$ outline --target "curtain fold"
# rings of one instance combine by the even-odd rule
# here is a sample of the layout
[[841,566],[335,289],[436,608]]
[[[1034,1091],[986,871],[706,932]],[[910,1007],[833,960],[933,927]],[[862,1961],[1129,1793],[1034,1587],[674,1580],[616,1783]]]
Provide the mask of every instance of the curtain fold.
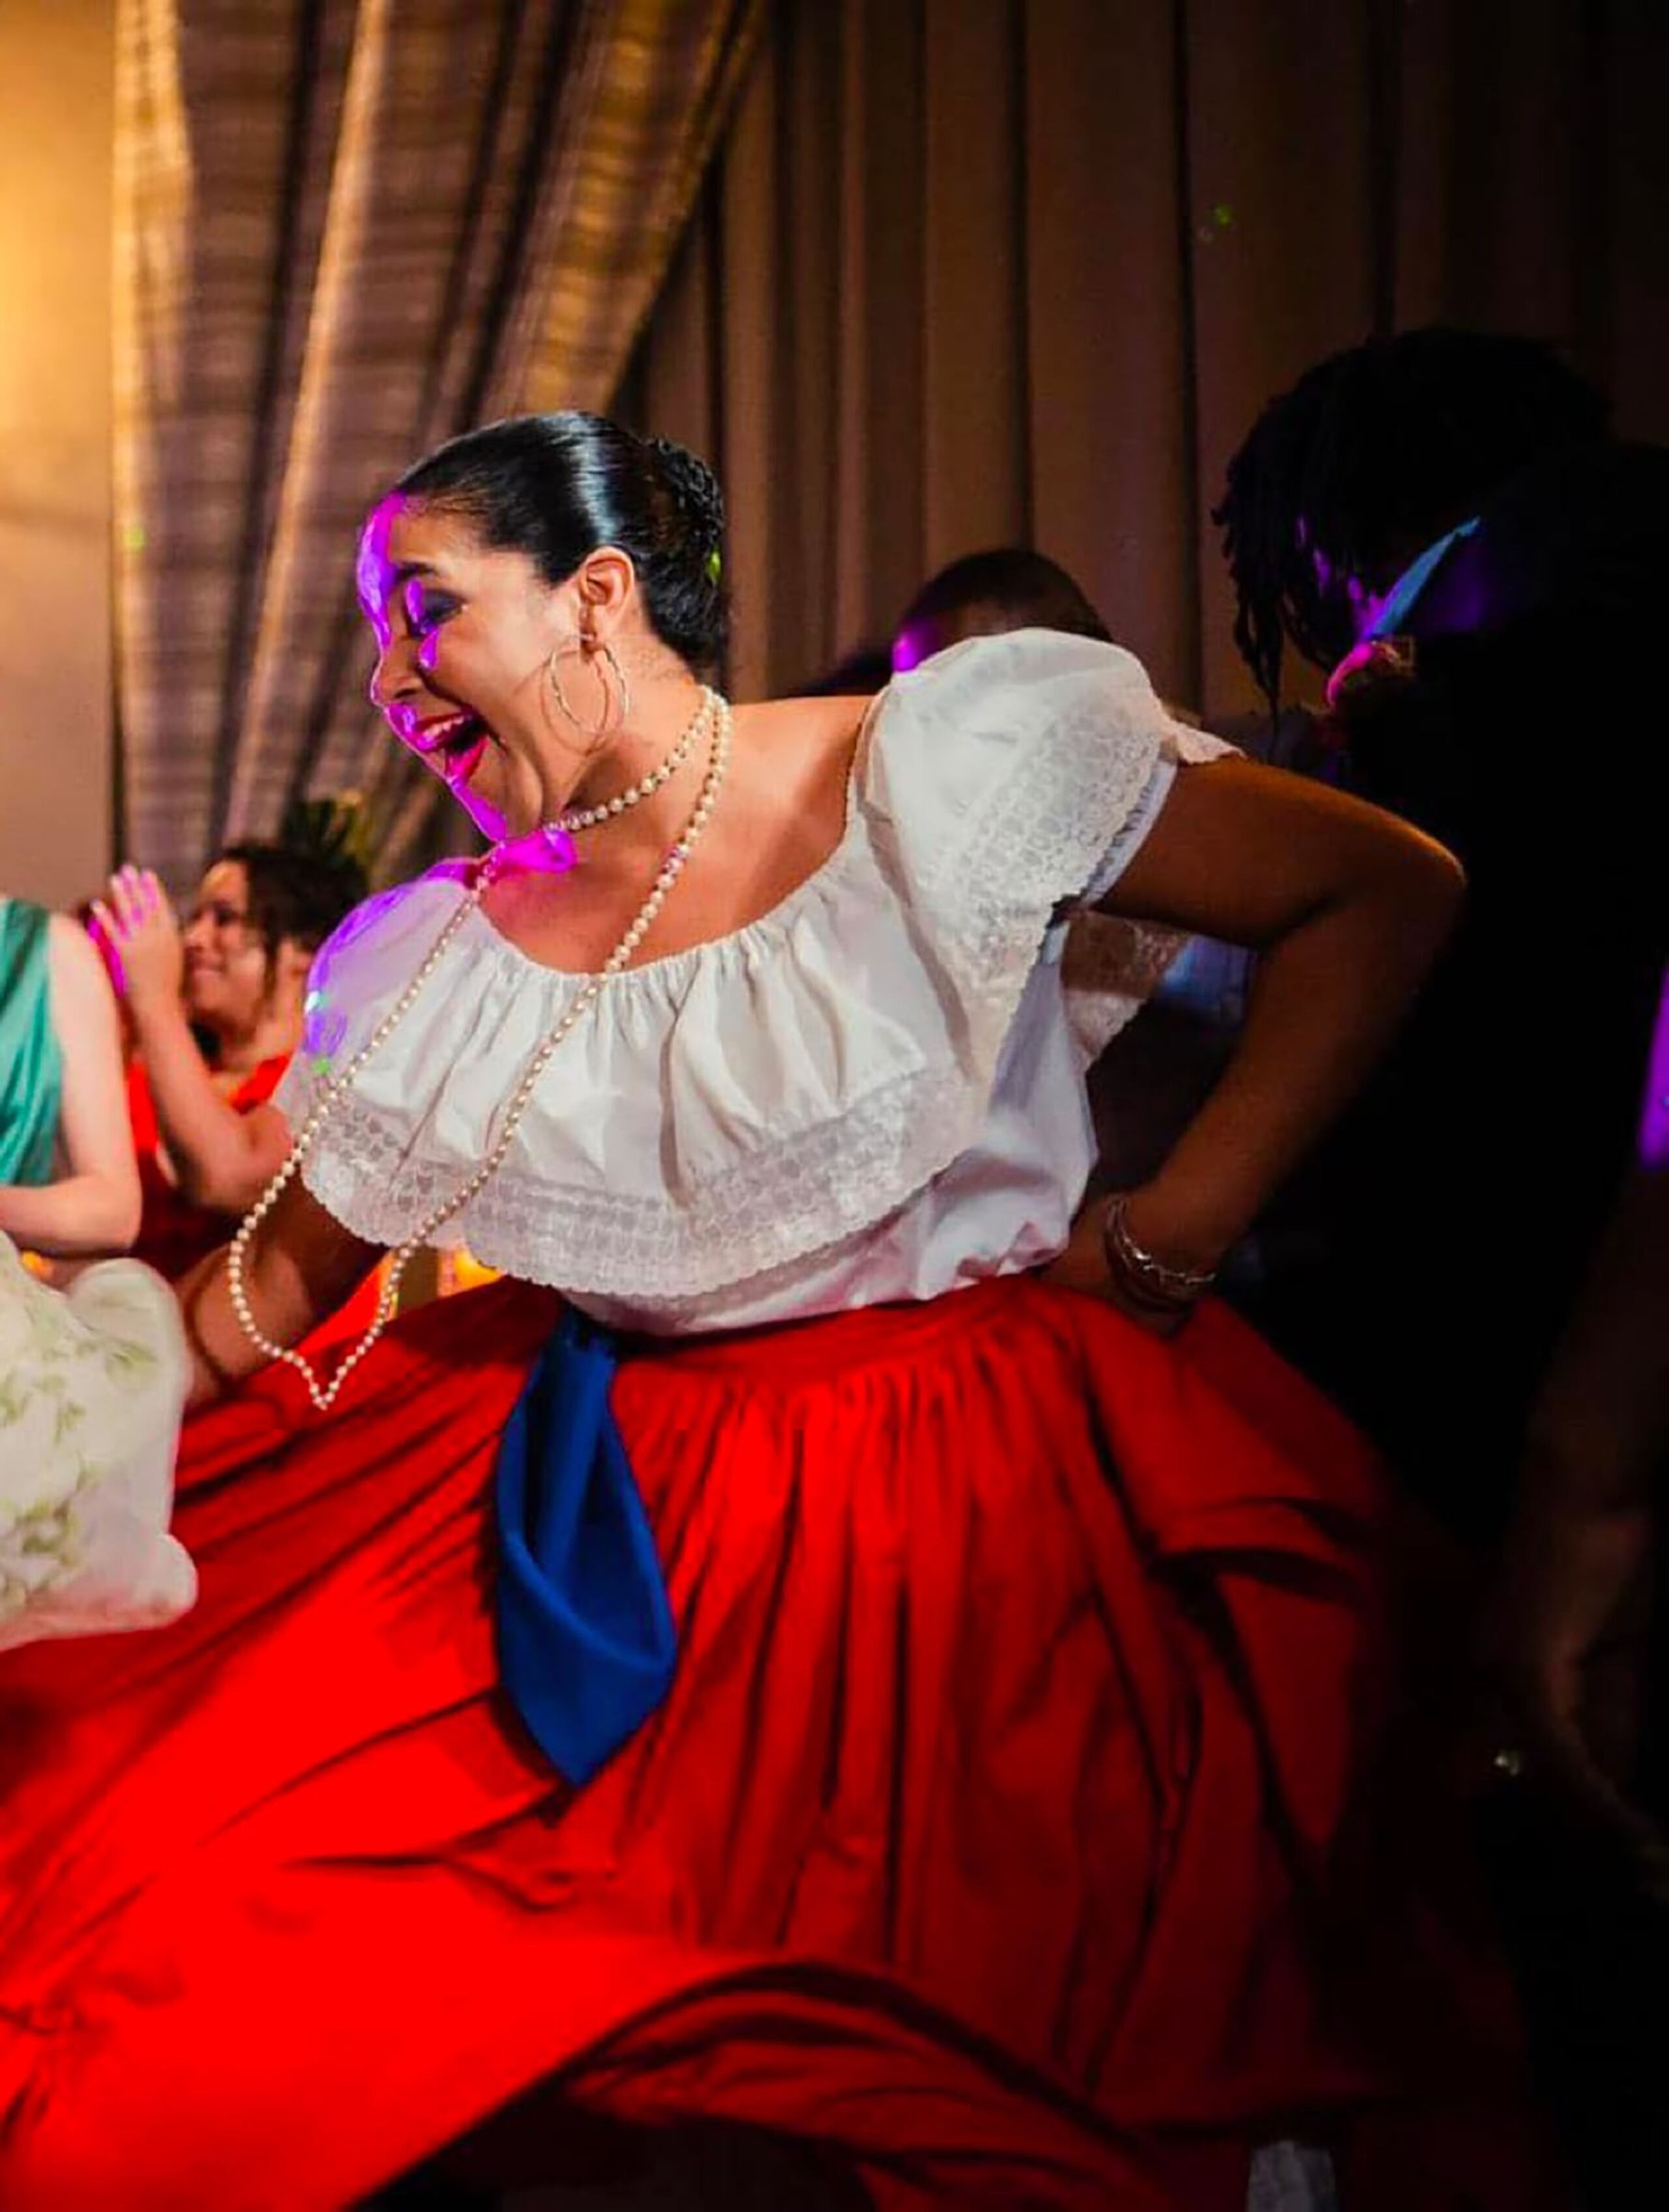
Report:
[[396,870],[430,824],[435,793],[379,736],[363,693],[367,662],[351,586],[355,531],[369,501],[416,453],[470,423],[525,406],[599,404],[612,389],[652,301],[762,20],[755,0],[118,0],[117,646],[128,849],[178,881],[230,835],[271,834],[288,799],[310,788],[370,787],[385,830],[384,866]]
[[734,122],[618,399],[628,420],[684,439],[720,466],[731,499],[737,603],[732,686],[744,698],[791,685],[887,634],[916,585],[944,562],[984,544],[1029,541],[1069,566],[1169,696],[1221,714],[1255,703],[1231,646],[1229,591],[1208,515],[1229,455],[1265,400],[1314,360],[1373,332],[1438,319],[1545,335],[1615,396],[1625,430],[1669,437],[1669,157],[1654,89],[1669,80],[1669,11],[1643,0],[780,0]]

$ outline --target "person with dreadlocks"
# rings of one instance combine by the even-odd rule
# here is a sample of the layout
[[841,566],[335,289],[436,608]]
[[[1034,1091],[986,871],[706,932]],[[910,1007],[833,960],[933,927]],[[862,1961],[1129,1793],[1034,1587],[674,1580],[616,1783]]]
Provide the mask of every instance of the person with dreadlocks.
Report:
[[1549,454],[1595,447],[1607,437],[1606,403],[1545,346],[1532,340],[1432,326],[1368,343],[1321,362],[1266,407],[1229,465],[1225,494],[1212,519],[1219,524],[1237,598],[1235,642],[1273,709],[1278,703],[1288,645],[1326,671],[1371,640],[1388,644],[1423,586],[1454,548],[1476,530],[1483,504],[1521,470]]
[[[1666,936],[1655,749],[1638,731],[1651,702],[1636,642],[1655,633],[1669,582],[1669,453],[1613,439],[1603,400],[1539,343],[1434,327],[1356,347],[1316,366],[1266,409],[1232,460],[1218,515],[1238,601],[1237,642],[1272,707],[1279,701],[1289,651],[1331,672],[1332,779],[1441,836],[1467,867],[1469,903],[1411,1023],[1343,1121],[1259,1224],[1267,1279],[1231,1291],[1264,1331],[1369,1430],[1423,1498],[1475,1540],[1532,1504],[1543,1394],[1617,1191],[1631,1168]],[[1669,2032],[1661,1996],[1661,1930],[1572,1760],[1550,1754],[1545,1715],[1507,1668],[1498,1792],[1485,1817],[1498,1914],[1521,1972],[1543,2091],[1588,2203],[1660,2202],[1669,2177],[1660,2087]],[[1490,1644],[1545,1659],[1548,1622],[1607,1616],[1604,1544],[1563,1535],[1551,1579],[1508,1576]],[[1600,1736],[1651,1741],[1619,1705],[1627,1670],[1585,1665],[1583,1722]]]
[[1669,575],[1669,456],[1613,441],[1602,398],[1539,343],[1433,326],[1365,343],[1320,363],[1265,409],[1230,463],[1217,520],[1237,596],[1236,642],[1274,709],[1291,651],[1332,673],[1332,778],[1441,838],[1468,868],[1468,913],[1403,1040],[1347,1118],[1265,1222],[1265,1249],[1278,1258],[1269,1281],[1241,1296],[1261,1328],[1369,1429],[1425,1498],[1464,1529],[1484,1534],[1504,1510],[1526,1413],[1629,1152],[1663,936],[1648,808],[1618,805],[1599,747],[1637,721],[1636,676],[1618,649],[1660,599]]

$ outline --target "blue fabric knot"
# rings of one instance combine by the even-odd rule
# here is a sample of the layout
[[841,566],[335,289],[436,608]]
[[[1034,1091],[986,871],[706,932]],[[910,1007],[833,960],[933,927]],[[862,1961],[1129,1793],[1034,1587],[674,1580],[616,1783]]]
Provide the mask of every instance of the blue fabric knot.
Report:
[[617,1358],[608,1333],[570,1309],[537,1363],[503,1433],[495,1468],[495,1501],[501,1553],[496,1596],[498,1652],[502,1681],[528,1729],[560,1772],[576,1785],[587,1781],[664,1700],[677,1656],[677,1633],[649,1523],[610,1403]]
[[1481,517],[1474,516],[1460,524],[1426,548],[1399,575],[1365,635],[1368,641],[1393,636],[1402,629],[1431,577],[1455,544],[1475,533],[1480,526]]

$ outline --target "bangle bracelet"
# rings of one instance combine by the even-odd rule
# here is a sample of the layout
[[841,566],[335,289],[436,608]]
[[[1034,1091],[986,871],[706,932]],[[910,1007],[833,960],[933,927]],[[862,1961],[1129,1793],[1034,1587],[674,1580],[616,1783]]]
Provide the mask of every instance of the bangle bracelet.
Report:
[[1111,1271],[1149,1301],[1168,1308],[1185,1307],[1194,1303],[1216,1279],[1216,1269],[1193,1270],[1168,1266],[1138,1243],[1129,1231],[1126,1218],[1129,1193],[1119,1193],[1108,1201],[1103,1218],[1103,1241]]

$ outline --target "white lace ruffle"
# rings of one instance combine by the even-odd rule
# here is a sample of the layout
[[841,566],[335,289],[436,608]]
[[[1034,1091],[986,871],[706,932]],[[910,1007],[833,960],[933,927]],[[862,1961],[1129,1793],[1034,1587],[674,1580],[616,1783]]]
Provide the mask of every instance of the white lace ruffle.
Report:
[[[1154,995],[1190,940],[1185,934],[1168,927],[1088,911],[1074,916],[1066,939],[1062,971],[1066,1016],[1080,1059],[1087,1069]],[[1168,793],[1176,765],[1204,765],[1235,753],[1237,748],[1205,731],[1169,720],[1161,735],[1162,767],[1136,812],[1117,837],[1085,892],[1091,903],[1109,890]]]
[[[679,1325],[692,1302],[789,1268],[889,1219],[982,1139],[1006,1036],[1057,914],[1089,883],[1175,739],[1138,664],[1115,648],[1039,632],[970,642],[891,686],[871,719],[843,843],[825,867],[764,920],[728,939],[631,970],[611,983],[551,1063],[502,1170],[437,1237],[508,1273]],[[489,1151],[517,1076],[578,985],[527,960],[478,915],[462,929],[416,1005],[337,1107],[302,1170],[308,1188],[353,1231],[385,1245],[401,1243]],[[357,916],[321,955],[311,986],[310,1034],[278,1097],[294,1124],[306,1119],[319,1059],[348,1060],[416,969],[462,892],[440,872]]]
[[[531,1180],[502,1172],[480,1194],[436,1243],[466,1243],[474,1256],[521,1279],[644,1307],[670,1308],[789,1265],[885,1218],[953,1157],[931,1133],[964,1115],[968,1086],[958,1071],[948,1068],[903,1075],[847,1107],[838,1121],[820,1122],[785,1141],[766,1164],[749,1159],[701,1182],[677,1203],[664,1192],[635,1192]],[[357,1236],[392,1247],[424,1211],[458,1188],[457,1165],[410,1158],[391,1139],[386,1119],[352,1103],[331,1125],[331,1142],[306,1163],[302,1178],[320,1202]]]
[[1089,912],[1074,916],[1065,940],[1061,972],[1066,1016],[1082,1064],[1089,1067],[1151,999],[1190,939],[1170,927]]

